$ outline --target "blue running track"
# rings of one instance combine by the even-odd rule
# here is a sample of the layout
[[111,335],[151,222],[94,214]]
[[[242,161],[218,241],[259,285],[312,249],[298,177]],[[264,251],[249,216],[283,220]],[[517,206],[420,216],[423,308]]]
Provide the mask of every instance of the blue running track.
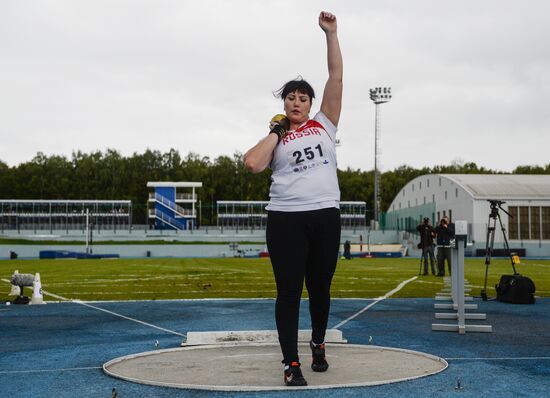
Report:
[[[116,388],[119,398],[152,397],[350,397],[550,397],[550,299],[537,299],[536,305],[515,305],[492,301],[478,301],[479,311],[487,314],[487,320],[467,322],[493,326],[494,333],[473,333],[465,334],[431,331],[431,323],[449,322],[434,319],[433,299],[386,299],[340,327],[348,343],[377,345],[417,350],[445,358],[449,363],[449,369],[436,375],[411,381],[380,386],[316,391],[243,393],[184,390],[141,385],[112,378],[102,373],[102,364],[116,357],[155,349],[155,340],[164,348],[178,347],[183,338],[179,335],[191,331],[246,330],[274,329],[274,300],[199,300],[89,303],[95,306],[148,324],[140,323],[76,303],[50,303],[46,305],[0,307],[0,397],[79,397],[110,398],[112,388]],[[333,300],[329,327],[336,325],[370,304],[373,300]],[[302,303],[301,328],[310,328],[306,303]],[[455,390],[459,378],[463,389]]]

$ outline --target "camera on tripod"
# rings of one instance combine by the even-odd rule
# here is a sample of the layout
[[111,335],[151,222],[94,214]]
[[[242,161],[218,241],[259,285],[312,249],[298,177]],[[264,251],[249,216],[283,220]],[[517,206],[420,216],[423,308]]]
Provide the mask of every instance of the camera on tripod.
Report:
[[502,205],[506,203],[505,201],[495,200],[486,200],[490,203],[491,213],[489,217],[495,219],[500,218],[498,213],[499,209],[506,213],[509,217],[513,218],[503,207],[502,209]]
[[533,282],[528,278],[520,275],[517,271],[515,265],[516,262],[513,255],[510,250],[509,244],[506,235],[506,231],[503,225],[499,212],[501,210],[508,215],[511,220],[514,217],[501,206],[506,202],[498,200],[487,200],[490,204],[491,211],[487,226],[485,258],[485,263],[486,267],[485,272],[484,286],[481,292],[481,297],[484,301],[488,300],[487,293],[487,289],[488,269],[490,264],[493,251],[497,221],[498,219],[504,242],[504,247],[506,255],[510,258],[513,271],[513,275],[503,275],[500,282],[496,287],[498,300],[516,303],[534,303],[534,295],[535,287]]

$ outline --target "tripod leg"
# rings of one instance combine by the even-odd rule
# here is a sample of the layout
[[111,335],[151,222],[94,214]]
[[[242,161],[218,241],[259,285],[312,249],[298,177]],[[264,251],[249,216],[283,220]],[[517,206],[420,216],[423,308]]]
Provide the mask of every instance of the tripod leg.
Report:
[[494,242],[494,236],[496,224],[496,219],[493,219],[493,225],[491,228],[491,219],[492,219],[491,215],[489,217],[486,238],[486,254],[485,263],[486,267],[485,271],[484,286],[483,290],[481,292],[481,296],[484,301],[488,300],[487,299],[487,290],[488,270],[491,260],[492,253]]

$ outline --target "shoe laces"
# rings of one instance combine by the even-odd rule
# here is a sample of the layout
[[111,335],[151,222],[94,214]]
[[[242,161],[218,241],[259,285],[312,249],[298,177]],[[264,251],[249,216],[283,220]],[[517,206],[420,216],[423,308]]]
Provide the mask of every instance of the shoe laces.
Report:
[[325,343],[318,344],[318,345],[312,342],[311,343],[312,354],[315,360],[324,360],[325,356]]
[[292,370],[292,368],[297,368],[299,369],[301,365],[300,362],[296,361],[292,361],[290,364],[286,364],[284,367],[285,372],[291,372]]

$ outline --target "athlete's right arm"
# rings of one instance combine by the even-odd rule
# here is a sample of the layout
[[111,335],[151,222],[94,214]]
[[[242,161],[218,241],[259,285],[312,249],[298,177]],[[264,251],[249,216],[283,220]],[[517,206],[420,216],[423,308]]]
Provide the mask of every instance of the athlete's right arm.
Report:
[[259,173],[265,170],[270,163],[273,157],[273,153],[278,143],[278,138],[277,134],[269,134],[261,140],[253,147],[246,152],[243,159],[246,168],[253,173]]

